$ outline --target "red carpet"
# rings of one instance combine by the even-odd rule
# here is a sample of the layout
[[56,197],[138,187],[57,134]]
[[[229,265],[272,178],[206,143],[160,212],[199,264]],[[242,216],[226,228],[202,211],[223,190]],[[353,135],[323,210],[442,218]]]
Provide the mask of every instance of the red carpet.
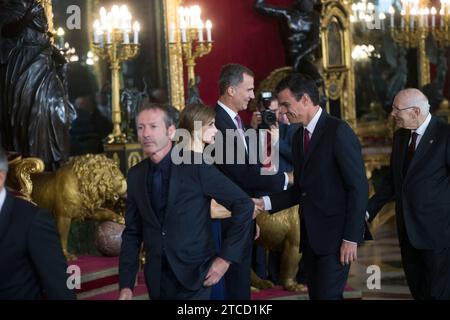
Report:
[[[118,257],[81,256],[75,261],[73,261],[69,264],[79,266],[81,270],[81,289],[77,291],[78,299],[85,300],[116,300],[118,297]],[[283,290],[281,286],[252,293],[252,300],[268,300],[272,299],[295,300],[303,300],[308,299],[307,291],[303,292],[290,292]],[[134,294],[135,299],[148,299],[147,290],[142,272],[139,272]],[[361,299],[361,292],[355,290],[350,287],[346,287],[344,294],[344,298],[349,299]]]

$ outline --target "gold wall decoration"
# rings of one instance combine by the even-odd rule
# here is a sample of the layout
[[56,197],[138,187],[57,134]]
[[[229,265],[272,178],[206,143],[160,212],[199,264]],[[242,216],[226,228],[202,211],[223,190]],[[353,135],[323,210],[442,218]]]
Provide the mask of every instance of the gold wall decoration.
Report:
[[48,29],[51,33],[56,34],[56,30],[55,32],[54,27],[53,18],[54,18],[53,14],[52,1],[50,0],[41,0],[40,2],[43,7],[45,11],[48,22]]
[[[351,11],[351,3],[344,0],[322,0],[321,25],[321,34],[323,61],[323,73],[325,84],[325,92],[328,98],[335,100],[340,100],[340,106],[341,118],[349,123],[353,128],[356,124],[355,89],[354,76],[351,57],[352,47],[352,40],[350,19]],[[327,107],[329,112],[329,103]]]
[[[179,25],[178,20],[179,16],[177,11],[182,2],[181,0],[165,0],[165,18],[166,24],[165,29],[167,48],[169,56],[168,62],[169,64],[169,83],[171,104],[175,106],[178,110],[182,110],[185,104],[184,91],[183,66],[182,53],[182,49],[181,45],[169,46],[169,27],[172,25]],[[180,38],[181,36],[178,28],[175,32],[176,43],[181,44]]]
[[130,168],[137,164],[143,160],[142,155],[140,152],[138,152],[134,151],[136,152],[131,152],[128,157],[128,167]]

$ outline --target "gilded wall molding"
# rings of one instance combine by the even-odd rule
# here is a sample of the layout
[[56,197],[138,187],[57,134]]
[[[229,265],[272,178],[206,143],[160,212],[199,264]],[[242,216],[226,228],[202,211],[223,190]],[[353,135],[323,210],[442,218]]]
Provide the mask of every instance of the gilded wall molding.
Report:
[[[182,49],[181,45],[169,46],[167,40],[169,37],[169,27],[173,24],[178,26],[178,8],[181,4],[182,0],[165,0],[165,15],[166,23],[165,27],[166,41],[169,57],[168,61],[169,65],[169,87],[171,104],[175,106],[178,110],[182,110],[185,104],[184,93],[183,64],[182,55]],[[181,43],[178,28],[176,28],[175,36],[177,45]]]
[[[345,120],[352,126],[356,126],[355,89],[355,84],[351,53],[352,51],[352,39],[350,18],[351,6],[350,2],[342,0],[322,0],[321,25],[322,52],[323,54],[323,70],[326,95],[331,99],[335,100],[339,99],[341,107],[341,118]],[[329,27],[332,23],[338,26],[339,38],[339,42],[333,42],[332,36],[329,33]],[[335,56],[340,57],[339,61],[330,62],[330,58]],[[331,45],[338,46],[340,47],[331,47]]]

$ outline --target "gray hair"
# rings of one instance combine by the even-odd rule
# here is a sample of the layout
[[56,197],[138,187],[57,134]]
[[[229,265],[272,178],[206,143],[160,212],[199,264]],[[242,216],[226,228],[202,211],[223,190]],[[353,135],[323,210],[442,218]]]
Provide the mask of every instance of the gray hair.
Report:
[[0,147],[0,171],[3,171],[8,172],[8,158],[5,151]]

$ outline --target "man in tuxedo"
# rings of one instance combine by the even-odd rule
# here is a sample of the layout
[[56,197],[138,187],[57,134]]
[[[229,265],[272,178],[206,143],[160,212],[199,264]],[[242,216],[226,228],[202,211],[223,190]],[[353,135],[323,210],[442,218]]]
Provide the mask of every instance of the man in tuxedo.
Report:
[[[150,299],[210,299],[211,287],[221,279],[231,264],[238,263],[243,259],[245,244],[243,240],[251,236],[254,206],[250,198],[219,171],[214,165],[200,164],[186,164],[176,165],[171,162],[172,139],[175,133],[174,119],[165,107],[147,103],[142,106],[137,118],[137,127],[138,137],[145,153],[148,157],[130,170],[128,176],[128,192],[126,220],[126,227],[123,233],[119,267],[120,287],[120,299],[131,299],[138,269],[139,252],[143,241],[146,260],[144,271]],[[232,226],[223,241],[219,254],[216,256],[216,247],[212,235],[210,204],[212,198],[232,212],[231,222]]]
[[67,265],[55,226],[54,221],[50,214],[44,210],[37,207],[30,203],[15,197],[5,190],[5,182],[8,169],[8,160],[5,152],[0,148],[0,300],[30,300],[46,298],[51,299],[76,299],[75,291],[69,289],[67,285],[68,276],[67,272]]
[[403,266],[412,296],[416,299],[450,299],[450,126],[434,117],[429,112],[429,102],[425,95],[417,89],[406,89],[399,92],[394,100],[391,113],[399,129],[395,132],[393,142],[390,171],[373,197],[369,200],[368,207],[369,222],[373,220],[382,207],[389,201],[395,200],[396,206],[396,219]]
[[[254,197],[274,192],[278,192],[287,188],[289,181],[289,175],[283,172],[267,175],[262,174],[264,170],[261,164],[257,161],[250,161],[252,157],[256,158],[255,154],[251,155],[249,151],[254,148],[244,134],[245,128],[238,113],[246,109],[250,100],[255,98],[254,93],[254,76],[252,71],[240,64],[228,64],[222,68],[219,80],[220,97],[216,107],[216,126],[224,138],[222,154],[224,155],[223,164],[218,164],[221,171],[246,192],[250,196]],[[253,237],[246,238],[246,254],[242,263],[231,265],[230,269],[225,276],[225,299],[250,299],[250,280]],[[226,232],[229,228],[230,221],[226,219],[222,221],[222,229]],[[227,130],[233,132],[237,131],[237,136],[227,135]],[[227,161],[231,151],[234,155],[233,161]],[[234,150],[227,150],[230,145]]]
[[277,85],[278,98],[282,112],[286,114],[291,123],[300,123],[301,127],[296,133],[293,140],[294,174],[294,185],[287,190],[269,197],[254,200],[259,207],[275,212],[299,204],[301,235],[301,247],[307,275],[308,292],[310,299],[342,299],[351,262],[357,259],[357,244],[363,241],[365,208],[367,204],[368,186],[359,141],[347,123],[329,115],[319,105],[319,92],[315,82],[299,74],[292,74]]

